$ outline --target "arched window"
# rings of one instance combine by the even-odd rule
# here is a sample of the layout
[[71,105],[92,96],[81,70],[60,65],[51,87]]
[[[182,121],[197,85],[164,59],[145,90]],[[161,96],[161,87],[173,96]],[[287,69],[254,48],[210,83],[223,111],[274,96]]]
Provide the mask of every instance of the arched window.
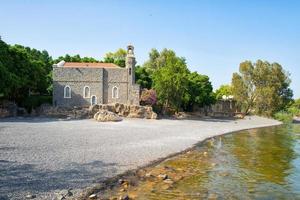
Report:
[[71,98],[71,87],[67,85],[64,87],[64,98]]
[[93,105],[97,104],[97,98],[94,94],[92,97],[91,95],[91,105]]
[[118,87],[114,86],[112,89],[112,98],[114,99],[118,98],[119,91]]
[[89,86],[85,86],[83,90],[83,97],[86,98],[90,98],[90,87]]
[[131,68],[129,68],[129,75],[131,75]]

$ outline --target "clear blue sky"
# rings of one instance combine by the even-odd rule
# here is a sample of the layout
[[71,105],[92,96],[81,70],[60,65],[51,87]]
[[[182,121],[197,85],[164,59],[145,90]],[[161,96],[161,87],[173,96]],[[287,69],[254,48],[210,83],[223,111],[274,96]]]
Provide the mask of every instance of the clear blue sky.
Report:
[[54,57],[66,54],[79,54],[83,56],[92,56],[100,59],[106,52],[115,50],[121,47],[125,48],[128,43],[133,43],[138,63],[142,64],[148,57],[148,53],[151,48],[169,48],[175,50],[178,55],[186,58],[190,69],[209,76],[215,88],[222,84],[230,83],[232,73],[238,70],[239,62],[246,60],[256,61],[258,58],[272,62],[279,62],[285,69],[291,73],[292,87],[296,98],[300,98],[300,1],[276,0],[269,1],[253,0],[249,1],[233,0],[214,1],[186,0],[163,0],[159,1],[153,0],[138,0],[134,1],[116,0],[105,1],[87,0],[78,1],[74,0],[67,1],[59,0],[44,1],[32,0],[2,0],[0,6],[0,34],[3,40],[11,44],[16,43],[40,49],[45,49]]

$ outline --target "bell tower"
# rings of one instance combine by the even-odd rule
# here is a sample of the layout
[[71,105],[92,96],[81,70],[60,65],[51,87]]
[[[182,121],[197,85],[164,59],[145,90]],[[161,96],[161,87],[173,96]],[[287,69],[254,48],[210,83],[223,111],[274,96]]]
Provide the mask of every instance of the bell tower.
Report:
[[136,62],[134,52],[134,47],[132,45],[128,45],[127,48],[126,65],[126,67],[128,71],[129,82],[132,84],[135,84],[135,66]]

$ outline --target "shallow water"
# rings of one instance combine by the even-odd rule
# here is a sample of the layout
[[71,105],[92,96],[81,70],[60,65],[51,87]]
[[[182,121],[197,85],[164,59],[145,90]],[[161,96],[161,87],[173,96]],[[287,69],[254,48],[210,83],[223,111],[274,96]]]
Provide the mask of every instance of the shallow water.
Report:
[[[139,181],[133,185],[120,190],[136,199],[300,199],[300,125],[293,125],[254,129],[226,135],[214,138],[200,145],[194,150],[167,160],[154,167],[146,169],[143,173],[150,173],[152,177],[144,178],[142,174]],[[170,183],[156,178],[160,174],[167,174],[172,182]]]

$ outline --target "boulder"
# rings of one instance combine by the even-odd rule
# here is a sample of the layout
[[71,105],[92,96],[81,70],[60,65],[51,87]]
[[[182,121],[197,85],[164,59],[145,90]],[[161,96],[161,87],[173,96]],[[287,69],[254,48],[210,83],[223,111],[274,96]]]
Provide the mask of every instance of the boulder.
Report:
[[94,115],[94,119],[100,122],[106,122],[110,121],[117,122],[122,120],[122,118],[121,118],[116,114],[112,112],[105,110],[101,110],[99,111]]
[[99,111],[100,105],[96,104],[97,105],[91,105],[89,108],[89,115],[92,117]]

